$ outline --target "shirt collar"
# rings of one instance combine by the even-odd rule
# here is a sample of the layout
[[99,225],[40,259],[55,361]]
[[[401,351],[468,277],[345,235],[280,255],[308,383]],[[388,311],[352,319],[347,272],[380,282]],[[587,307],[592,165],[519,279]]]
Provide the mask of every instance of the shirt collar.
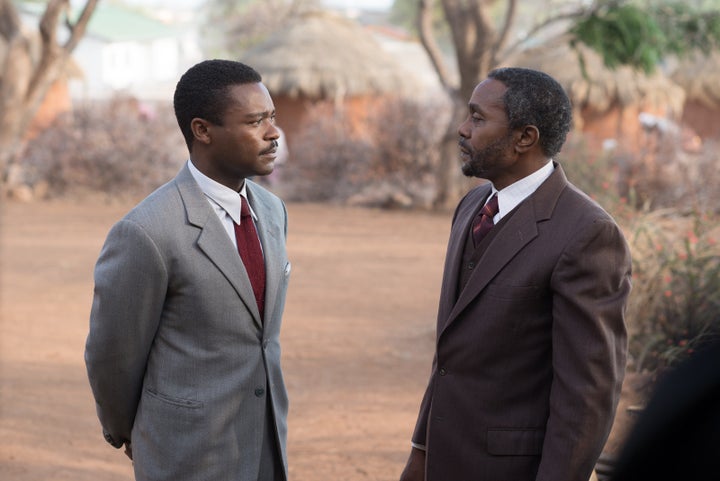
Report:
[[[236,224],[240,224],[241,214],[241,197],[247,201],[247,183],[243,182],[242,188],[237,192],[217,182],[204,174],[195,167],[191,160],[188,160],[188,167],[193,177],[198,184],[205,195],[213,202],[222,208],[232,219]],[[256,215],[248,202],[253,219],[258,220]]]
[[555,168],[552,159],[542,167],[536,171],[499,191],[493,186],[491,195],[497,193],[498,197],[499,215],[498,219],[503,217],[529,196],[551,175]]

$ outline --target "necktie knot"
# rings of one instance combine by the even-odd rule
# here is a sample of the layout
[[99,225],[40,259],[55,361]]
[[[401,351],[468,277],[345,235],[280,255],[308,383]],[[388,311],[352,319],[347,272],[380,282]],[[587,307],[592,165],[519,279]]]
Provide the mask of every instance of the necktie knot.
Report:
[[487,203],[483,206],[473,222],[472,230],[473,240],[476,247],[494,225],[493,217],[498,213],[499,209],[497,194],[494,194]]
[[490,199],[483,207],[481,211],[482,214],[488,216],[492,219],[498,213],[499,209],[497,194],[494,194]]
[[241,196],[241,218],[243,218],[247,217],[251,215],[249,205],[247,199]]

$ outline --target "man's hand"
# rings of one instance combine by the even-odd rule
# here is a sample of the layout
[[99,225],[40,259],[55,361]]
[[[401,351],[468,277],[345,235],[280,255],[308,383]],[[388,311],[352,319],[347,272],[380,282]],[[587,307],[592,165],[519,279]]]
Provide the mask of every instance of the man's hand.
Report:
[[413,447],[410,454],[407,464],[400,477],[400,481],[425,481],[425,459],[426,455],[424,450]]
[[128,442],[125,442],[125,448],[124,452],[130,460],[133,460],[133,456],[131,444],[128,440]]

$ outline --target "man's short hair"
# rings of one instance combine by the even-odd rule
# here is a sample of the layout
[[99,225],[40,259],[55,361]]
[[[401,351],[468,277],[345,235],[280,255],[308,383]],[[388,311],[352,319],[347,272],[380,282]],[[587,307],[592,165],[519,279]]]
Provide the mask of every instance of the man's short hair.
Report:
[[501,82],[508,88],[503,97],[505,109],[508,117],[510,129],[517,129],[529,125],[533,125],[539,129],[539,144],[544,155],[549,158],[553,157],[561,150],[572,124],[572,108],[570,100],[561,85],[548,74],[532,69],[508,67],[496,69],[490,72],[488,77]]
[[174,96],[174,108],[177,121],[189,149],[192,145],[194,137],[191,128],[192,119],[201,118],[217,125],[222,125],[223,117],[229,101],[229,91],[232,86],[241,84],[258,83],[262,81],[260,74],[249,66],[237,61],[215,59],[201,62],[190,68],[180,79],[177,84]]

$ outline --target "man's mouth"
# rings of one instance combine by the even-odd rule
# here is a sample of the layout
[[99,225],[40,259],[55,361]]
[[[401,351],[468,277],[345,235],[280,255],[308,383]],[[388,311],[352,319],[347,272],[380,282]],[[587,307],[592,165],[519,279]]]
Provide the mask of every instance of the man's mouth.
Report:
[[272,141],[271,146],[271,147],[265,150],[260,152],[261,157],[262,156],[267,155],[272,155],[276,154],[278,146],[278,142],[276,141]]

